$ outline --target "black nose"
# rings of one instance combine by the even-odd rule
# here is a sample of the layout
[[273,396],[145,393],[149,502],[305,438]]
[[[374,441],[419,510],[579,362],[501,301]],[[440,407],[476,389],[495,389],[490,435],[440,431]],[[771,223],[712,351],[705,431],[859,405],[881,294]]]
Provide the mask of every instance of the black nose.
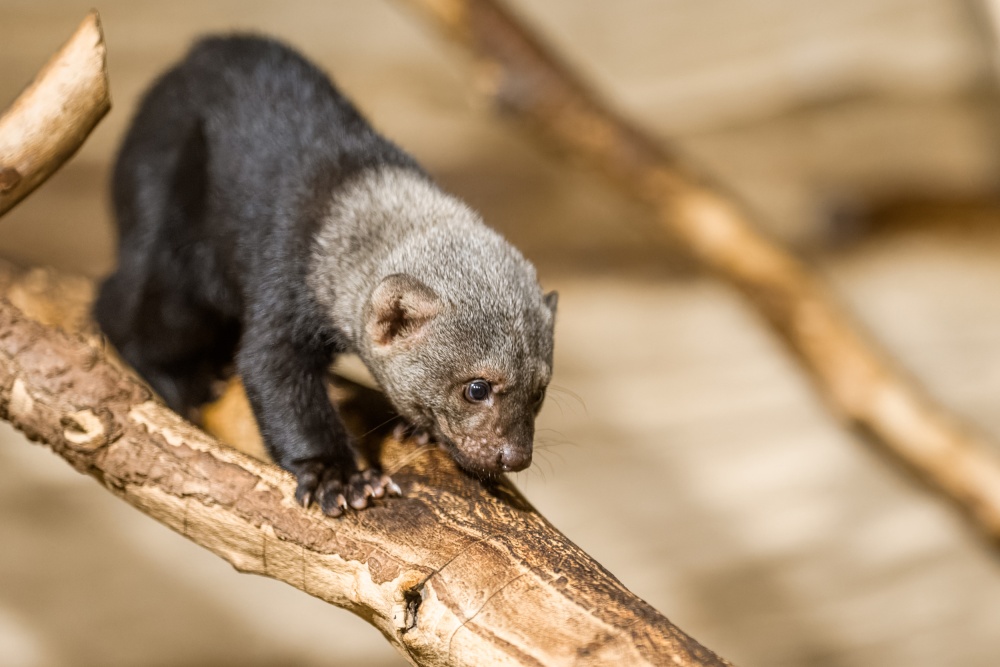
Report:
[[501,446],[497,460],[498,466],[505,472],[514,472],[526,469],[531,464],[532,453],[530,448],[517,447],[508,443]]

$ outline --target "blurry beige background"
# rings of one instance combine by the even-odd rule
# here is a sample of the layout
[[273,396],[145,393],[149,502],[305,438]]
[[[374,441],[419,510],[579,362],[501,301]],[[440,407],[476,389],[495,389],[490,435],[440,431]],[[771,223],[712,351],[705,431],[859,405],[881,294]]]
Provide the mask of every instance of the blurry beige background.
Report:
[[[642,228],[643,211],[609,191],[597,177],[550,158],[473,94],[465,55],[438,39],[415,16],[390,0],[166,2],[101,2],[115,107],[71,164],[0,222],[0,255],[100,276],[113,265],[113,233],[105,198],[108,166],[141,90],[201,32],[248,28],[284,37],[326,68],[377,126],[421,159],[444,185],[476,206],[538,264],[545,286],[560,289],[555,390],[542,414],[537,464],[515,479],[550,519],[635,591],[708,646],[740,665],[995,665],[1000,651],[1000,565],[994,552],[949,508],[828,416],[792,360],[739,299]],[[620,108],[701,161],[760,212],[770,231],[812,258],[869,327],[934,394],[1000,440],[1000,151],[994,47],[984,5],[972,0],[618,0],[517,0],[513,5]],[[365,622],[273,581],[245,576],[127,506],[0,424],[0,665],[397,665],[403,662]],[[12,99],[82,18],[92,0],[0,0],[0,106]]]

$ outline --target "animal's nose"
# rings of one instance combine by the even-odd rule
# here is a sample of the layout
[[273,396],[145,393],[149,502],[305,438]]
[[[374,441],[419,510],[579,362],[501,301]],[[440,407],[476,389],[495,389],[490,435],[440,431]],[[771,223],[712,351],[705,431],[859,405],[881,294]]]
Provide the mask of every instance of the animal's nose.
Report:
[[530,448],[525,448],[506,443],[500,447],[497,460],[498,466],[505,472],[514,472],[526,469],[531,464],[532,453]]

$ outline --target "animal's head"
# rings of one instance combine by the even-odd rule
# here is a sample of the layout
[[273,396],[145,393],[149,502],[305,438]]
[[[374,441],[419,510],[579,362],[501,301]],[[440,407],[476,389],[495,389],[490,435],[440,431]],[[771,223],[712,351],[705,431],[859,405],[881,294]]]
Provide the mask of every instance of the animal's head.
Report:
[[535,418],[542,405],[552,372],[553,332],[557,293],[542,294],[531,270],[530,280],[503,287],[516,295],[487,290],[472,290],[480,299],[446,299],[422,281],[403,273],[386,276],[373,290],[364,308],[366,348],[363,357],[395,406],[411,422],[432,432],[450,451],[461,468],[482,478],[525,469],[531,463]]

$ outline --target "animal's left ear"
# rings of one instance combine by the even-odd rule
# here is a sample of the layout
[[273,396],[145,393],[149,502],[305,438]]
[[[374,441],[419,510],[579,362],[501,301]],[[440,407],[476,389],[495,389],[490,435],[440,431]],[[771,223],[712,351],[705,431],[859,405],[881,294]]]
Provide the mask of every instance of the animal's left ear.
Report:
[[442,305],[441,300],[433,290],[414,277],[404,274],[395,274],[384,278],[372,292],[364,311],[366,332],[376,349],[388,350],[393,347],[414,342],[424,330],[425,325],[441,312]]
[[545,304],[548,308],[554,317],[556,313],[557,309],[558,301],[558,293],[553,290],[543,296]]

